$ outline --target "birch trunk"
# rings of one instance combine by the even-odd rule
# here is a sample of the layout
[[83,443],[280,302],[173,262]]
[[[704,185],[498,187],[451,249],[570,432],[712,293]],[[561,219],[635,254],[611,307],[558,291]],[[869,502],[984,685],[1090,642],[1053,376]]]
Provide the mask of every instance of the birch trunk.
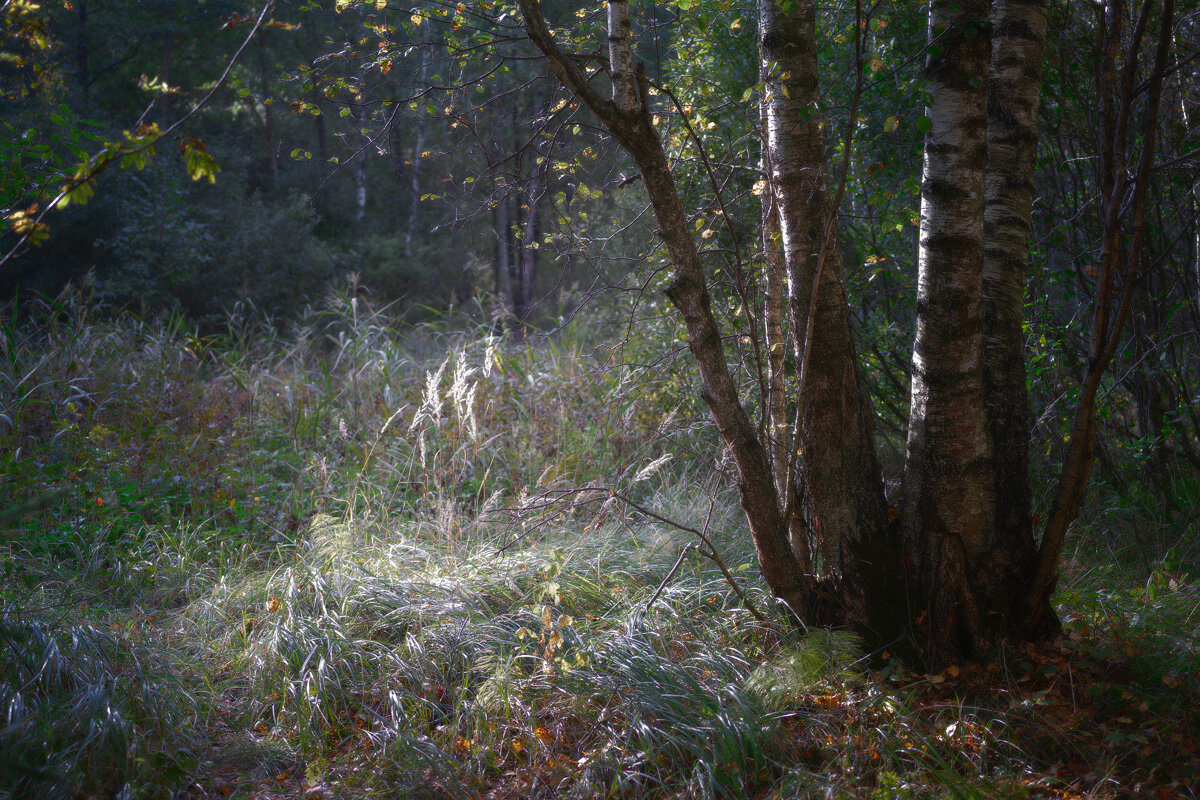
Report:
[[[794,554],[805,573],[812,574],[813,566],[809,532],[803,520],[802,510],[796,500],[792,453],[794,449],[787,411],[785,366],[788,344],[785,325],[785,295],[787,286],[779,218],[774,192],[770,185],[772,175],[769,146],[765,135],[768,128],[767,103],[760,103],[760,124],[763,137],[763,179],[761,228],[764,281],[764,339],[767,349],[767,390],[765,418],[766,434],[765,441],[770,457],[777,492],[787,512],[789,536]],[[765,86],[767,79],[766,63],[760,58],[760,80]]]
[[884,646],[905,626],[904,590],[899,551],[888,529],[881,470],[874,450],[872,414],[858,375],[836,227],[836,209],[832,208],[821,121],[816,109],[819,97],[815,2],[807,0],[783,4],[775,0],[759,0],[760,66],[765,73],[766,135],[771,186],[778,215],[788,287],[788,309],[799,368],[799,425],[794,438],[803,465],[799,475],[810,528],[818,541],[822,565],[848,625],[863,634],[871,644]]
[[[1047,0],[994,0],[987,126],[987,170],[985,187],[983,271],[984,399],[994,450],[995,534],[990,555],[979,554],[990,563],[992,597],[985,604],[990,610],[1004,609],[1008,628],[1004,635],[1014,639],[1019,636],[1017,626],[1026,613],[1025,595],[1036,556],[1033,534],[1029,461],[1030,422],[1024,353],[1023,306],[1028,269],[1042,67],[1047,21]],[[1047,603],[1041,611],[1048,627],[1053,627],[1053,613]]]
[[909,427],[904,476],[904,536],[916,573],[926,662],[931,665],[978,656],[979,645],[994,638],[989,628],[998,622],[989,605],[994,577],[988,557],[996,547],[992,442],[983,403],[982,288],[984,184],[987,161],[987,86],[990,40],[985,23],[989,12],[987,0],[935,0],[930,7],[927,82],[933,101],[926,114],[932,123],[926,137],[922,187],[920,255],[918,269],[917,324],[913,361]]
[[764,269],[764,339],[767,349],[767,392],[765,417],[766,435],[765,439],[777,493],[784,507],[791,510],[788,515],[789,537],[793,552],[803,570],[811,575],[813,567],[808,531],[795,499],[790,422],[787,415],[787,397],[785,391],[785,368],[787,345],[784,324],[784,295],[786,286],[779,220],[772,192],[768,190],[763,193],[762,238]]

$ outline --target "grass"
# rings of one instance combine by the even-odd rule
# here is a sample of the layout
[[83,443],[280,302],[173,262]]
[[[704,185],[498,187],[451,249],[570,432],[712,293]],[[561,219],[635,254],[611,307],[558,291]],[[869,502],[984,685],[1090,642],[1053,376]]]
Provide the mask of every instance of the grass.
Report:
[[[733,493],[708,467],[719,454],[686,395],[687,372],[640,373],[593,330],[569,327],[551,340],[518,345],[431,325],[401,333],[355,298],[338,297],[283,330],[240,308],[221,335],[202,337],[177,318],[153,322],[99,314],[75,296],[2,321],[0,405],[0,797],[689,797],[904,798],[1194,796],[1197,790],[1198,595],[1187,558],[1167,549],[1142,571],[1078,555],[1067,565],[1060,600],[1069,634],[1053,644],[1011,653],[996,663],[923,676],[889,661],[869,669],[852,637],[814,632],[804,637],[782,623],[759,581]],[[766,622],[757,620],[687,533],[612,498],[611,487],[661,518],[706,531]]]

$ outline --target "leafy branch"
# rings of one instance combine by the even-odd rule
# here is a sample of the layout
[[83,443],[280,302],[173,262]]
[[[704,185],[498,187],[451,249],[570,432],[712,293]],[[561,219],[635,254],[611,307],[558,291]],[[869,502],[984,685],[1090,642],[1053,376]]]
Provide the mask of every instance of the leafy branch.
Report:
[[[44,205],[35,202],[27,208],[14,211],[6,217],[10,228],[18,237],[16,242],[0,259],[0,268],[17,256],[27,244],[39,244],[49,236],[49,229],[44,220],[51,210],[62,209],[72,203],[85,204],[94,193],[96,178],[116,163],[123,169],[131,167],[141,170],[149,163],[159,142],[171,136],[205,107],[224,85],[234,66],[264,23],[275,3],[267,1],[258,15],[252,28],[227,63],[223,71],[204,96],[187,112],[164,130],[155,123],[138,125],[133,131],[125,130],[121,140],[104,142],[100,150],[78,166],[75,172],[60,188],[56,195]],[[187,136],[180,139],[179,146],[188,175],[195,181],[206,179],[211,183],[215,183],[215,175],[219,170],[215,160],[198,138]],[[7,14],[9,4],[2,8]]]

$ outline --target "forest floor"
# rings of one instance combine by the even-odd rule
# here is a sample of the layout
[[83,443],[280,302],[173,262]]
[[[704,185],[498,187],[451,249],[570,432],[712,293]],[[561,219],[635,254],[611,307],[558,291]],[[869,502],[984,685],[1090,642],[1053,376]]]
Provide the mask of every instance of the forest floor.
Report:
[[[598,346],[590,332],[570,328],[552,342],[517,346],[426,327],[400,335],[346,300],[280,335],[246,322],[208,339],[178,323],[92,317],[85,308],[54,306],[40,321],[4,322],[0,398],[0,797],[293,797],[1164,798],[1200,797],[1200,583],[1194,513],[1097,500],[1078,529],[1055,602],[1066,627],[1060,639],[936,674],[917,673],[881,653],[868,658],[849,635],[791,630],[762,588],[729,484],[710,468],[718,452],[689,395],[685,365],[644,372],[620,365],[651,358]],[[698,556],[685,526],[708,531],[740,585],[736,593],[715,565]]]

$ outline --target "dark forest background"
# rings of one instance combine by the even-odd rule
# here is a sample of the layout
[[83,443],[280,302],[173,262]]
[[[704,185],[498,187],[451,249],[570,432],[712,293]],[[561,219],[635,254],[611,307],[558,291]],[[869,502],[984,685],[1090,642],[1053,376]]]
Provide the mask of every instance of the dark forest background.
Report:
[[[0,0],[0,704],[0,797],[412,796],[417,797],[1197,797],[1200,768],[1200,610],[1200,13],[1194,0],[1176,6],[1160,99],[1150,114],[1149,71],[1162,4],[1052,0],[1043,75],[1025,324],[1035,528],[1046,514],[1088,360],[1104,237],[1141,248],[1130,296],[1128,321],[1096,399],[1096,458],[1085,504],[1067,542],[1055,604],[1064,635],[927,675],[846,635],[789,627],[759,578],[728,461],[700,399],[683,327],[663,293],[672,270],[634,164],[550,74],[513,8],[502,2],[297,0],[260,8],[225,0]],[[907,432],[927,103],[927,4],[907,0],[869,5],[838,1],[817,8],[825,146],[840,188],[840,241],[855,342],[891,503],[896,502]],[[652,111],[704,260],[730,363],[754,413],[764,244],[758,5],[750,0],[675,0],[632,4],[637,51]],[[541,2],[585,66],[603,67],[604,3]],[[1132,177],[1149,136],[1156,142],[1143,216],[1106,218],[1105,193],[1122,170]]]

